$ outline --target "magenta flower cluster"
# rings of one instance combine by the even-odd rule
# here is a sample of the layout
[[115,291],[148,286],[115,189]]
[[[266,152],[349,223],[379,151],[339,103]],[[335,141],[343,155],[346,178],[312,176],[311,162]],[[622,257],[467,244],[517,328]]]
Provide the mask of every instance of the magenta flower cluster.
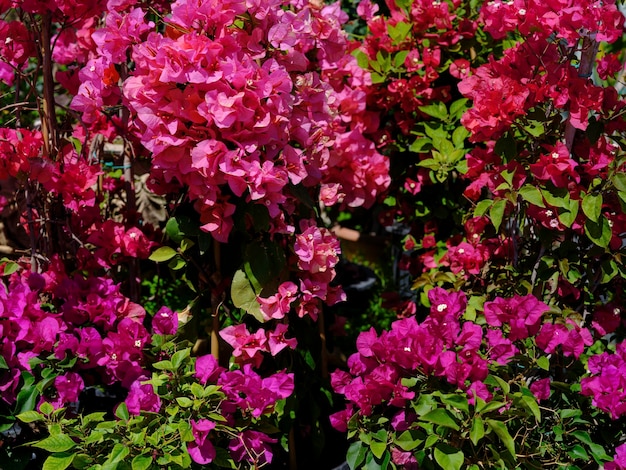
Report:
[[427,293],[431,304],[430,315],[420,324],[414,316],[394,322],[390,330],[377,335],[373,328],[361,334],[357,340],[358,351],[348,359],[349,371],[337,371],[332,374],[332,383],[335,390],[344,395],[352,406],[345,412],[339,412],[333,419],[334,424],[340,429],[345,427],[353,405],[362,415],[370,415],[376,405],[386,404],[403,409],[416,393],[402,384],[400,379],[418,376],[438,377],[466,392],[469,400],[473,402],[476,396],[488,402],[492,396],[484,381],[493,365],[505,366],[519,351],[517,343],[537,333],[540,328],[543,316],[550,308],[531,295],[508,298],[498,298],[484,305],[485,325],[462,319],[468,303],[464,292],[449,292],[440,288],[434,288]]
[[589,358],[587,366],[591,376],[582,379],[581,384],[581,394],[591,397],[593,405],[608,413],[615,419],[626,416],[626,342],[617,343],[615,352],[605,352],[601,354],[592,356]]
[[[198,357],[195,364],[195,376],[201,384],[216,383],[227,398],[221,402],[221,414],[226,420],[226,424],[232,427],[235,423],[235,416],[240,414],[257,418],[272,411],[277,401],[286,398],[292,394],[294,389],[294,375],[281,372],[263,378],[253,371],[251,365],[246,365],[240,370],[229,371],[219,366],[215,358],[210,355]],[[273,455],[271,445],[278,442],[262,432],[251,429],[246,429],[230,440],[229,447],[231,454],[236,461],[249,460],[256,456],[255,464],[271,463]],[[191,420],[194,441],[188,444],[189,454],[196,463],[205,464],[212,462],[216,455],[216,451],[208,436],[209,432],[215,428],[216,423],[203,418],[197,421]]]
[[0,335],[4,340],[0,348],[0,352],[9,369],[0,371],[0,387],[3,402],[13,404],[19,391],[22,372],[33,372],[32,360],[52,355],[58,361],[76,358],[75,364],[56,378],[54,382],[54,394],[42,396],[41,400],[50,401],[57,408],[76,401],[87,380],[107,384],[119,383],[128,389],[141,377],[146,374],[145,368],[144,348],[150,341],[150,334],[143,324],[146,313],[143,307],[131,301],[120,292],[120,286],[109,279],[94,277],[68,276],[60,263],[57,259],[43,275],[24,271],[12,275],[8,287],[0,283]]

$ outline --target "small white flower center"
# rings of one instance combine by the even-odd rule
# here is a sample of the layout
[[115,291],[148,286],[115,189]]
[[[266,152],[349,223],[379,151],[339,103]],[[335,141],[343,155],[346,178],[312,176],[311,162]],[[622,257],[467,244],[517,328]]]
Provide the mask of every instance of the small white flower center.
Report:
[[436,308],[436,309],[438,312],[442,312],[447,309],[447,305],[445,304],[439,304]]

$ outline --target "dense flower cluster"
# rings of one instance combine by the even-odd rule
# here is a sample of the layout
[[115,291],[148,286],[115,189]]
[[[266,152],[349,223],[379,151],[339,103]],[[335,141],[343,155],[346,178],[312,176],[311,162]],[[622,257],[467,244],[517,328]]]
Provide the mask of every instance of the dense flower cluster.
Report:
[[[322,202],[327,205],[370,206],[389,182],[387,161],[362,134],[376,125],[364,108],[362,87],[368,84],[368,77],[358,67],[354,58],[346,54],[348,41],[339,28],[346,19],[337,4],[321,8],[311,4],[295,9],[283,1],[252,5],[245,2],[230,2],[227,9],[212,2],[195,5],[191,2],[177,1],[173,5],[165,34],[155,33],[139,7],[125,13],[110,12],[105,27],[93,34],[98,54],[81,72],[81,87],[72,105],[87,123],[95,122],[104,106],[115,104],[123,94],[123,102],[132,112],[134,132],[152,155],[154,186],[160,181],[186,185],[201,215],[204,230],[209,231],[218,241],[226,242],[233,226],[234,197],[244,197],[248,202],[265,206],[273,220],[273,232],[290,232],[285,217],[293,213],[296,200],[288,187],[301,184],[310,187],[321,184]],[[135,66],[123,81],[121,93],[118,84],[117,65],[126,62],[128,52]]]
[[10,405],[14,403],[19,389],[22,372],[33,372],[34,364],[32,360],[53,355],[57,360],[69,363],[68,370],[55,379],[56,396],[41,397],[59,407],[76,401],[87,380],[108,384],[119,383],[128,388],[140,377],[146,374],[145,368],[144,347],[150,340],[150,334],[143,325],[146,310],[120,293],[120,286],[105,278],[75,276],[71,277],[66,275],[60,263],[55,263],[53,268],[42,275],[35,273],[13,274],[8,285],[0,285],[0,334],[5,340],[2,344],[2,356],[8,367],[0,376],[2,400]]
[[[208,382],[214,382],[219,386],[227,398],[221,403],[222,413],[228,424],[235,424],[235,414],[251,415],[256,418],[271,411],[278,400],[285,399],[294,392],[294,375],[281,372],[262,378],[247,365],[240,370],[229,371],[221,367],[212,355],[198,357],[195,366],[195,376],[203,386]],[[258,463],[271,463],[273,455],[271,445],[277,441],[271,438],[265,433],[253,430],[246,430],[230,440],[229,448],[236,461],[250,460],[254,455],[261,459]],[[187,446],[193,460],[198,463],[209,464],[215,457],[215,450],[210,441],[206,439],[207,433],[215,427],[215,423],[203,418],[197,422],[191,421],[195,440]]]
[[[429,291],[430,315],[420,324],[414,316],[394,322],[390,330],[377,335],[373,328],[359,336],[357,343],[358,352],[348,359],[349,372],[337,371],[332,374],[332,382],[336,391],[342,394],[365,416],[371,414],[375,406],[385,403],[402,410],[416,393],[401,384],[401,379],[417,375],[438,377],[467,392],[470,402],[476,396],[487,401],[491,399],[491,393],[484,382],[491,367],[506,366],[519,351],[520,342],[537,333],[548,307],[533,296],[516,296],[508,299],[498,298],[484,304],[485,325],[462,319],[468,303],[463,292],[448,292],[443,289],[436,288]],[[346,421],[342,423],[341,418],[348,418],[353,414],[348,410],[337,415],[335,422],[339,428],[345,428]]]
[[626,415],[626,342],[617,344],[615,353],[605,352],[601,354],[590,357],[588,363],[588,369],[592,376],[584,378],[581,382],[581,394],[592,397],[593,405],[610,414],[615,419]]

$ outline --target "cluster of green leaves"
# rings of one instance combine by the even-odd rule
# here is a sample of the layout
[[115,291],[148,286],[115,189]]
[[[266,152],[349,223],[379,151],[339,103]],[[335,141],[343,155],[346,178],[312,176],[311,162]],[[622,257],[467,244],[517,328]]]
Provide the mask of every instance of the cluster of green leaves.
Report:
[[16,416],[23,426],[29,426],[47,437],[28,443],[28,447],[45,451],[48,455],[42,465],[43,470],[63,470],[67,468],[102,470],[142,470],[162,468],[180,469],[195,467],[185,445],[195,440],[189,420],[205,418],[217,423],[213,432],[217,455],[213,465],[223,468],[237,468],[227,450],[229,438],[237,435],[247,424],[236,427],[229,426],[220,406],[225,397],[218,386],[211,384],[202,387],[193,376],[195,361],[191,356],[191,348],[183,342],[174,340],[170,337],[154,335],[153,352],[168,358],[153,363],[153,377],[143,383],[150,383],[164,406],[164,413],[143,412],[138,415],[130,415],[125,401],[119,404],[112,415],[110,411],[101,411],[77,414],[75,409],[69,408],[54,409],[50,403],[44,402],[36,412],[33,406],[28,406]]

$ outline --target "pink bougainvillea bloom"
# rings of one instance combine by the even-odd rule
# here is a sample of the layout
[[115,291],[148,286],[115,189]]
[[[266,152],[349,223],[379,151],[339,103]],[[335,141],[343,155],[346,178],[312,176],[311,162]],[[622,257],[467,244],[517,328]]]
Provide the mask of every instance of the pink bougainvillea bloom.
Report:
[[56,377],[54,383],[56,389],[60,400],[63,403],[69,403],[78,402],[80,393],[84,388],[84,382],[81,376],[74,372],[69,372],[69,373]]
[[144,384],[140,382],[147,380],[145,377],[141,377],[133,382],[129,389],[129,393],[125,401],[130,414],[138,415],[143,411],[158,413],[161,408],[161,401],[159,396],[154,391],[152,384],[148,383]]
[[287,281],[280,285],[276,294],[266,298],[262,297],[257,297],[262,314],[266,320],[283,318],[289,311],[294,300],[296,300],[298,292],[298,287],[293,282]]
[[215,423],[206,419],[201,419],[196,422],[195,420],[191,420],[191,424],[194,441],[187,444],[188,452],[194,462],[204,465],[211,463],[216,458],[216,451],[212,443],[208,438],[210,431],[214,429],[216,425]]
[[162,335],[172,335],[176,334],[178,327],[178,315],[166,306],[162,306],[155,314],[152,320],[152,326],[154,333]]
[[480,398],[486,402],[492,401],[493,395],[489,391],[486,385],[481,381],[475,381],[469,386],[467,390],[468,402],[472,405],[476,405],[476,398]]
[[288,330],[288,326],[285,324],[279,323],[274,330],[268,332],[268,344],[271,355],[274,356],[284,349],[288,347],[291,349],[295,349],[297,345],[297,342],[296,338],[286,338],[285,335]]
[[203,386],[204,385],[209,382],[216,382],[219,375],[226,369],[219,366],[217,359],[212,355],[208,354],[208,355],[201,356],[196,359],[195,368],[195,376]]
[[354,413],[352,404],[348,404],[346,409],[334,413],[329,416],[329,420],[332,427],[338,431],[344,433],[348,431],[347,423],[350,419]]
[[357,10],[357,14],[363,19],[367,21],[371,20],[379,10],[379,6],[376,4],[371,2],[371,0],[362,0],[358,3]]
[[534,394],[538,401],[545,400],[549,398],[551,393],[550,388],[551,378],[544,378],[534,381],[530,386],[530,391]]
[[626,470],[626,443],[620,444],[615,450],[615,454],[612,462],[604,463],[604,470]]
[[238,437],[230,441],[229,448],[231,454],[236,461],[250,460],[251,456],[256,456],[255,464],[260,465],[272,462],[273,456],[271,445],[278,441],[261,432],[253,430],[245,430]]

